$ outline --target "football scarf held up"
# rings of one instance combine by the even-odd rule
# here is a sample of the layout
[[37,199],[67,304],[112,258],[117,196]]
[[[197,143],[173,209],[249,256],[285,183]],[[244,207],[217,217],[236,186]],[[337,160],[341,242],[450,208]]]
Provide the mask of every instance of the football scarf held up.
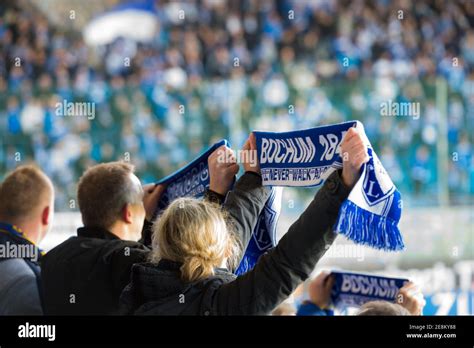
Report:
[[[209,177],[208,158],[214,151],[223,145],[229,146],[227,140],[221,140],[213,145],[194,160],[181,169],[157,182],[157,184],[165,184],[166,188],[161,197],[155,215],[158,215],[174,200],[181,197],[189,197],[202,198],[209,187],[210,178]],[[240,264],[235,273],[238,275],[243,274],[253,268],[261,254],[270,248],[276,245],[276,228],[281,206],[281,188],[272,188],[271,194],[267,201],[263,210],[258,219],[251,238]]]
[[[342,204],[334,230],[357,243],[384,250],[395,251],[404,249],[403,239],[398,227],[401,214],[402,203],[401,196],[383,167],[364,133],[362,124],[356,121],[282,133],[254,131],[257,142],[257,151],[264,185],[272,186],[272,193],[259,217],[250,242],[236,273],[241,274],[253,268],[260,255],[276,245],[276,227],[281,205],[281,186],[319,186],[336,170],[343,167],[340,151],[340,144],[347,130],[354,126],[362,130],[370,159],[361,169],[361,176],[351,191],[347,200]],[[229,145],[225,139],[212,146],[185,167],[157,182],[157,184],[167,184],[157,208],[157,215],[166,208],[174,199],[187,196],[202,197],[209,186],[208,158],[212,152],[223,145]]]
[[351,191],[348,198],[341,206],[337,222],[334,228],[335,232],[342,234],[354,242],[375,248],[391,251],[404,250],[403,238],[397,226],[401,216],[402,201],[401,196],[374,151],[363,130],[363,125],[356,120],[344,123],[288,132],[265,132],[255,131],[258,156],[264,185],[281,186],[317,186],[323,183],[334,171],[343,167],[342,158],[340,152],[340,145],[345,134],[352,126],[361,130],[370,160],[361,169],[361,176]]
[[332,271],[331,274],[335,279],[334,285],[331,291],[331,299],[334,306],[341,310],[348,307],[358,307],[369,301],[384,301],[395,302],[399,289],[404,286],[408,279],[377,276],[373,275],[348,272]]

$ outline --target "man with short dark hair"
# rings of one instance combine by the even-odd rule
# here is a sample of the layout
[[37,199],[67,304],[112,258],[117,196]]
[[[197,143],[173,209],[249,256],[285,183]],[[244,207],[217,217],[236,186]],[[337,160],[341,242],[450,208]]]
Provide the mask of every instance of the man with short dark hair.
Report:
[[46,314],[62,315],[115,314],[121,290],[128,281],[131,267],[134,263],[143,261],[147,258],[149,250],[145,245],[139,242],[146,219],[150,221],[163,187],[142,187],[139,180],[135,175],[133,166],[123,162],[112,162],[94,166],[87,170],[80,179],[78,186],[78,202],[84,226],[78,229],[77,236],[70,238],[47,253],[43,260],[43,272],[44,306]]
[[25,165],[17,168],[4,179],[0,186],[0,315],[41,315],[43,311],[41,304],[41,290],[39,262],[41,258],[41,251],[36,245],[43,239],[51,227],[54,215],[54,188],[49,178],[37,167],[30,165]]
[[[121,239],[127,240],[138,241],[141,237],[146,211],[143,203],[144,191],[139,180],[134,174],[134,169],[132,165],[122,162],[114,162],[110,163],[100,164],[89,169],[81,178],[78,185],[78,202],[84,226],[102,228],[107,230]],[[153,213],[151,207],[149,214]]]

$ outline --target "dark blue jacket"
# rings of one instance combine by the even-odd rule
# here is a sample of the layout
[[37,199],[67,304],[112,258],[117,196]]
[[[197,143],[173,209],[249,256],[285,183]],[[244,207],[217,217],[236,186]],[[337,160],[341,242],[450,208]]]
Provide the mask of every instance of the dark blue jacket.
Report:
[[308,301],[304,301],[299,307],[297,312],[297,316],[332,316],[334,315],[334,311],[329,309],[321,309],[320,307],[313,303]]
[[43,315],[40,279],[40,268],[38,263],[41,258],[41,251],[31,242],[26,239],[21,230],[12,225],[4,223],[0,223],[0,315]]

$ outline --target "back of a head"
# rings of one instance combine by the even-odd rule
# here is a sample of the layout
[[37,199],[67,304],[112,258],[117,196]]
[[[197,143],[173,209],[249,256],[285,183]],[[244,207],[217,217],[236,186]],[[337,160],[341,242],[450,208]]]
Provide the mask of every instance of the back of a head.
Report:
[[27,221],[33,217],[41,214],[41,209],[50,204],[54,196],[54,191],[53,186],[49,178],[38,168],[32,165],[22,165],[6,176],[0,187],[0,221],[7,222],[14,224],[19,224]]
[[158,263],[160,259],[166,259],[177,262],[182,263],[181,274],[182,280],[190,282],[206,278],[213,275],[215,267],[220,267],[225,260],[234,261],[232,257],[236,255],[238,246],[232,233],[228,231],[225,216],[219,207],[214,204],[205,201],[192,198],[180,198],[171,203],[158,219],[154,227],[152,262]]
[[295,316],[297,311],[296,310],[295,306],[291,303],[286,301],[284,301],[273,310],[271,314],[273,316]]
[[370,301],[361,306],[357,314],[359,316],[403,316],[410,315],[409,311],[405,308],[398,304],[385,301]]
[[110,227],[120,218],[123,207],[127,204],[138,204],[142,202],[143,191],[139,182],[134,182],[134,166],[123,162],[111,162],[96,165],[88,169],[81,177],[78,184],[78,202],[84,225],[88,227],[101,227],[106,229]]

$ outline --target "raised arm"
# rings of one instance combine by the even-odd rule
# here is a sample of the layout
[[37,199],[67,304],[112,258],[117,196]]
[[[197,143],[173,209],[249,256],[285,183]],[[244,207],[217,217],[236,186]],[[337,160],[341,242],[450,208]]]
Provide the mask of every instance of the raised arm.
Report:
[[262,186],[262,179],[260,175],[254,172],[248,171],[237,181],[232,191],[229,192],[223,205],[223,209],[227,211],[232,220],[233,230],[240,245],[240,255],[238,256],[239,264],[250,240],[259,216],[262,211],[264,206],[270,195],[270,188]]
[[242,148],[242,162],[245,172],[235,184],[232,190],[229,191],[239,167],[236,163],[235,155],[232,150],[224,146],[220,147],[210,156],[208,161],[210,174],[210,189],[206,194],[206,198],[217,203],[223,203],[223,208],[229,215],[235,236],[241,247],[241,253],[237,256],[240,261],[249,242],[258,218],[271,192],[270,188],[262,186],[262,180],[256,156],[256,144],[254,136],[251,134]]
[[309,276],[318,261],[332,243],[336,236],[333,231],[333,227],[336,221],[340,205],[347,198],[349,190],[341,181],[340,174],[336,172],[331,175],[302,215],[291,227],[276,247],[260,258],[254,269],[239,277],[234,281],[220,287],[214,299],[213,309],[217,315],[259,315],[267,314],[292,293],[297,286]]
[[248,315],[267,314],[292,293],[298,284],[305,280],[310,274],[318,261],[333,242],[336,236],[333,230],[342,203],[348,196],[351,188],[358,179],[360,168],[368,159],[362,147],[362,137],[354,130],[349,130],[341,145],[344,162],[343,171],[334,172],[327,180],[314,199],[296,222],[292,226],[276,247],[260,258],[255,268],[231,282],[223,285],[217,290],[213,302],[213,314],[222,315]]

